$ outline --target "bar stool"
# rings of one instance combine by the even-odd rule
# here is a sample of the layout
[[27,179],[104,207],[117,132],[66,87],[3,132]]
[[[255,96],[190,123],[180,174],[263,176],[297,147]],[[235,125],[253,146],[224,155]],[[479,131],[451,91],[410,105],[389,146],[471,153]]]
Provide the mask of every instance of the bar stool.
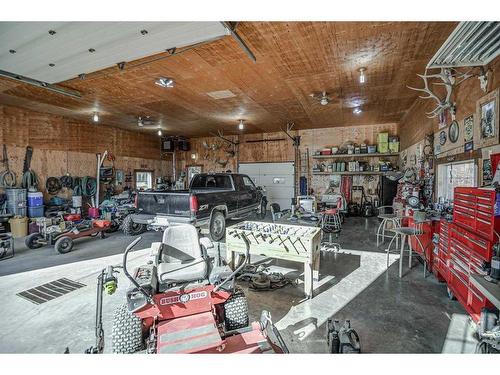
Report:
[[426,276],[426,270],[425,249],[418,236],[423,235],[424,233],[424,223],[429,222],[429,220],[425,218],[425,213],[416,211],[413,216],[404,216],[400,218],[414,218],[414,226],[396,227],[398,228],[389,229],[389,231],[395,233],[386,250],[387,256],[387,267],[389,267],[389,262],[390,248],[394,240],[401,236],[401,244],[399,252],[400,256],[399,269],[399,277],[402,278],[403,262],[405,242],[408,242],[409,262],[409,267],[411,270],[413,251],[411,243],[411,239],[414,237],[418,245],[422,249],[424,268],[424,279]]
[[[386,233],[384,232],[390,228],[387,228],[389,223],[392,223],[392,228],[396,228],[400,227],[402,213],[393,206],[381,206],[377,208],[379,213],[377,217],[382,220],[381,221],[377,230],[377,247],[384,243],[386,237],[393,239],[393,236],[384,234]],[[398,246],[398,239],[396,239],[396,246]]]

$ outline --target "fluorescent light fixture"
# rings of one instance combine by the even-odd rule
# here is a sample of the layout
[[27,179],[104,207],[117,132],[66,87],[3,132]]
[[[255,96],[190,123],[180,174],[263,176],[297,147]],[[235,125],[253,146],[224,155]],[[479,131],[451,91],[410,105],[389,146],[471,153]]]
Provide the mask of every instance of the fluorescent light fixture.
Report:
[[239,130],[243,130],[244,128],[244,124],[243,120],[239,120],[238,128]]
[[155,82],[156,85],[166,88],[170,88],[174,87],[174,81],[172,78],[166,77],[159,77]]
[[162,131],[160,128],[158,131],[158,136],[162,136]]
[[362,113],[362,111],[359,107],[355,107],[357,108],[354,108],[353,113],[357,115]]
[[366,82],[366,78],[365,74],[366,68],[363,67],[357,70],[360,72],[359,81],[362,85],[363,84]]
[[99,117],[98,112],[94,112],[92,118],[93,122],[97,122],[96,123],[99,121]]

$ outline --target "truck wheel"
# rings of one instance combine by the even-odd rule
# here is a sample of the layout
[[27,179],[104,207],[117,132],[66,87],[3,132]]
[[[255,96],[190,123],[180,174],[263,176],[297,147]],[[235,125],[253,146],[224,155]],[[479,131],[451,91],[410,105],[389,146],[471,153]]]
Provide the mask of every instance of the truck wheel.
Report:
[[257,218],[260,219],[264,219],[266,215],[267,205],[267,201],[263,199],[262,199],[259,207],[256,213]]
[[131,354],[143,350],[144,346],[142,334],[142,324],[141,319],[136,316],[128,310],[127,305],[124,304],[115,310],[112,328],[112,352],[115,353]]
[[125,235],[130,236],[135,236],[141,234],[146,231],[146,227],[144,224],[136,223],[132,220],[132,215],[128,215],[124,220],[122,224],[122,230]]
[[249,325],[248,306],[246,297],[242,291],[235,291],[235,293],[225,302],[224,307],[224,319],[226,331],[234,330],[244,328]]
[[221,211],[216,211],[212,213],[212,217],[210,223],[209,228],[211,240],[216,241],[220,241],[224,238],[225,234],[226,221],[224,215]]
[[32,233],[25,238],[25,245],[30,249],[35,249],[39,248],[43,246],[43,243],[40,243],[39,240],[43,239],[43,238],[42,234],[38,233]]
[[74,245],[72,238],[65,236],[63,236],[56,240],[54,247],[56,251],[62,254],[69,253],[72,249]]

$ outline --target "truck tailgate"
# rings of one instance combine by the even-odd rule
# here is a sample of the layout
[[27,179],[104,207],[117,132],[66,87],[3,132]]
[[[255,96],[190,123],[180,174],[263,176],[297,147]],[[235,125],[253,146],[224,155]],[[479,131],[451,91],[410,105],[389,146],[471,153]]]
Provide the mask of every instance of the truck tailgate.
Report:
[[139,192],[138,197],[138,205],[141,214],[165,215],[174,216],[190,216],[190,206],[189,197],[190,195],[188,191],[182,191],[176,192],[167,191],[163,192]]

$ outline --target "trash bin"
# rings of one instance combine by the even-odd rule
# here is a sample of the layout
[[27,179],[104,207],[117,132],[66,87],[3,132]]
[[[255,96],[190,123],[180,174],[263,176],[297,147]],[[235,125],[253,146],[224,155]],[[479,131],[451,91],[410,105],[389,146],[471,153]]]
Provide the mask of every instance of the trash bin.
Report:
[[27,227],[28,222],[28,218],[26,217],[19,216],[15,216],[9,220],[9,222],[11,229],[12,237],[14,238],[18,238],[23,237],[27,235],[28,225]]

